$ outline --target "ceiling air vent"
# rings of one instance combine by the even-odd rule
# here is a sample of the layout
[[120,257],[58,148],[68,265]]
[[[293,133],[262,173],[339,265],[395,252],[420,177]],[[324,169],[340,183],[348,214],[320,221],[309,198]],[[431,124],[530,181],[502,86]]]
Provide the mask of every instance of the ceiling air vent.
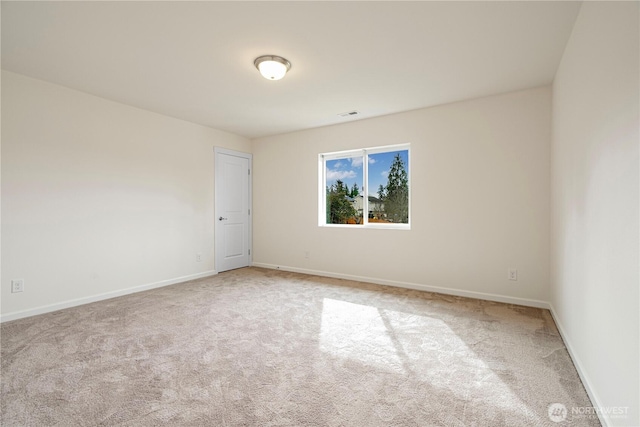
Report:
[[338,116],[343,117],[351,117],[356,116],[360,114],[358,111],[349,111],[351,112],[346,112],[338,114]]

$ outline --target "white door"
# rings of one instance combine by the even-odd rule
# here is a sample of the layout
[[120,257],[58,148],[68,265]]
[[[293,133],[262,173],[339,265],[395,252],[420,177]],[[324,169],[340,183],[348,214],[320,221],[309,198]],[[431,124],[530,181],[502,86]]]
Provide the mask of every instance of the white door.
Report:
[[249,266],[250,262],[251,223],[250,219],[251,197],[250,187],[251,183],[251,155],[215,147],[215,250],[216,270],[219,272]]

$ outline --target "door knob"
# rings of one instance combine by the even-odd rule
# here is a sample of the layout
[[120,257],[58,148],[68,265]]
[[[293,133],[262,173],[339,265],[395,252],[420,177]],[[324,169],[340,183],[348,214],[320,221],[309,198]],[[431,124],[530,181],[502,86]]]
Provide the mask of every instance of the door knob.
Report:
[[221,216],[219,218],[220,221],[225,220],[226,220],[228,219]]

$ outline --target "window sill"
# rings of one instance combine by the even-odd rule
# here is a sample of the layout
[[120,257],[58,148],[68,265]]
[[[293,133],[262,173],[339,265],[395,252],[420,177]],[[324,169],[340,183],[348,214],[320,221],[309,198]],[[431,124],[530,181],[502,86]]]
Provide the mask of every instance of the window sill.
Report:
[[319,224],[319,227],[324,228],[332,228],[355,229],[377,229],[400,230],[411,230],[410,224],[399,224],[389,223],[385,224],[379,223],[370,223],[361,225],[355,224]]

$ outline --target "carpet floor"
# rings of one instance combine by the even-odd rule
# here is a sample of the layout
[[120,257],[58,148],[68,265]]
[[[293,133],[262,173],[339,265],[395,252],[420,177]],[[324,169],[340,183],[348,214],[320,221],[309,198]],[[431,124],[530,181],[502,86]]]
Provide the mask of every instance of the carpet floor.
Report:
[[[245,268],[206,278],[1,324],[1,420],[3,426],[406,426],[559,426],[551,417],[566,416],[565,426],[599,426],[597,418],[572,417],[572,409],[592,406],[551,317],[547,310],[258,268]],[[550,418],[549,406],[557,409]],[[556,412],[560,403],[566,411]]]

